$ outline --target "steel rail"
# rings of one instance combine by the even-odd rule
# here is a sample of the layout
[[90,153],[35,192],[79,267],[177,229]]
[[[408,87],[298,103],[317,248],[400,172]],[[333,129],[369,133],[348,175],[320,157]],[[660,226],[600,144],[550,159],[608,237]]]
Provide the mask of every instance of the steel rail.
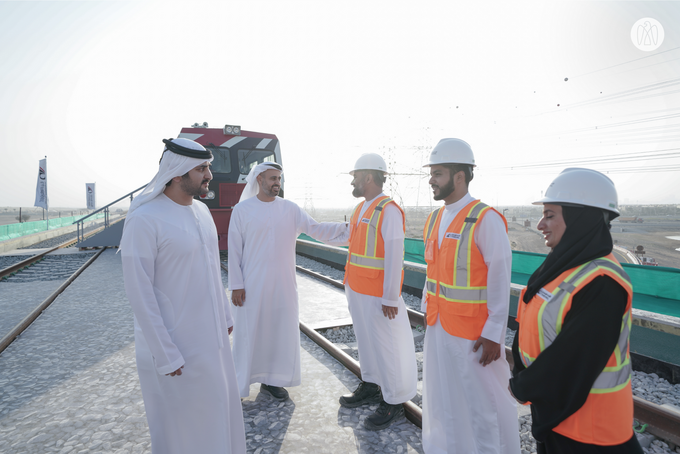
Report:
[[35,309],[18,324],[6,335],[0,340],[0,353],[2,353],[14,340],[17,337],[27,329],[44,310],[48,308],[53,301],[95,260],[97,259],[106,248],[105,247],[99,251],[76,271],[56,290],[50,295]]
[[[311,276],[336,287],[344,290],[344,285],[338,281],[302,267],[296,266],[297,270],[303,273]],[[423,313],[407,308],[407,312],[411,326],[420,326],[426,329],[425,317]],[[510,347],[505,346],[505,352],[506,358],[511,368],[514,367],[514,362],[511,349]]]
[[[315,330],[312,329],[300,320],[300,330],[312,340],[324,349],[349,370],[361,379],[361,374],[359,362],[343,351],[338,348]],[[412,402],[407,400],[403,405],[406,418],[418,427],[422,429],[422,409]],[[344,284],[336,280],[299,266],[295,266],[297,270],[340,289],[344,290]],[[410,322],[413,327],[419,321],[419,326],[424,326],[424,318],[417,312],[407,308]]]
[[46,255],[54,251],[60,247],[57,246],[41,253],[31,256],[26,259],[8,267],[4,269],[0,270],[0,279],[13,274],[20,270],[22,270],[39,261]]
[[[359,378],[361,379],[361,372],[359,363],[346,353],[338,348],[315,330],[308,326],[303,321],[299,322],[300,329],[304,334],[321,347]],[[421,429],[422,427],[422,409],[412,402],[408,401],[402,404],[404,408],[406,418]]]
[[634,407],[634,417],[638,420],[648,424],[645,431],[660,438],[671,442],[680,446],[680,412],[674,412],[663,407],[633,395]]
[[[315,330],[308,326],[303,321],[299,322],[300,331],[321,347],[351,372],[361,379],[361,372],[359,363],[346,353],[338,348]],[[422,409],[410,401],[403,403],[406,418],[421,429],[422,427]],[[310,275],[320,280],[336,287],[344,289],[343,284],[335,280],[296,265],[297,270]],[[221,262],[220,263],[221,268],[228,272],[228,267]]]
[[[635,396],[633,396],[634,406],[634,416],[637,420],[647,424],[645,431],[660,438],[680,446],[680,412],[673,411]],[[312,329],[300,322],[300,329],[309,337],[327,351],[354,374],[360,377],[359,363],[350,356]],[[422,410],[410,401],[404,404],[408,419],[420,427],[423,422],[418,423],[418,413],[421,422],[422,420]],[[296,265],[297,270],[343,290],[345,286],[340,282]],[[410,322],[412,326],[426,326],[424,313],[407,308]],[[514,367],[514,362],[511,347],[505,346],[506,359],[511,369]],[[407,408],[408,403],[416,409]],[[409,410],[413,413],[410,417]]]
[[[54,247],[30,257],[22,261],[8,267],[4,269],[0,270],[0,279],[24,269],[41,260],[46,255],[58,249],[68,247],[79,241],[75,238],[66,241]],[[89,237],[99,232],[104,229],[104,225],[88,233],[85,237]]]

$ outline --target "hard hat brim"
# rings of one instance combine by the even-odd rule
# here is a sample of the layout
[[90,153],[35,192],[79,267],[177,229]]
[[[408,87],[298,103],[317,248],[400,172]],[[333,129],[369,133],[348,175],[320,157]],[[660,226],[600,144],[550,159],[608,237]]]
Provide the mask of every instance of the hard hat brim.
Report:
[[354,169],[350,171],[349,174],[353,176],[356,171],[360,171],[362,170],[369,171],[373,171],[382,172],[385,176],[389,175],[389,173],[385,171],[374,169]]
[[472,167],[477,167],[476,164],[465,163],[453,162],[445,162],[441,163],[429,163],[425,165],[421,166],[424,167],[422,168],[429,167],[436,165],[466,165]]
[[580,203],[575,203],[574,201],[570,201],[564,200],[560,198],[544,197],[543,199],[533,202],[532,201],[532,205],[540,205],[549,204],[580,207],[588,206],[599,209],[608,211],[614,213],[618,216],[620,216],[619,210],[614,208],[608,207],[596,206],[592,204]]

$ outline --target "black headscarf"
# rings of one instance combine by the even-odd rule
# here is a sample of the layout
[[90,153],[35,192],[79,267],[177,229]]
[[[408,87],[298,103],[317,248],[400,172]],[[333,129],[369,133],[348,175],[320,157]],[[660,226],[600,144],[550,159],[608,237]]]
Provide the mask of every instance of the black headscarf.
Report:
[[563,216],[566,224],[566,229],[558,245],[550,252],[541,266],[533,273],[528,282],[526,291],[522,300],[527,304],[542,287],[553,280],[565,271],[590,261],[610,254],[613,248],[613,241],[609,231],[610,225],[606,220],[602,209],[585,206],[572,206],[562,205]]

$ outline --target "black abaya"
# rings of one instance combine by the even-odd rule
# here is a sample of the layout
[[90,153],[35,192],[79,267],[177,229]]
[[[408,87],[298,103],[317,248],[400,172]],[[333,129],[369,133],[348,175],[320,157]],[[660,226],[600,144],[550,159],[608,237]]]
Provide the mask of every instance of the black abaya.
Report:
[[[607,363],[620,335],[621,321],[627,305],[627,292],[622,286],[608,276],[599,276],[574,295],[571,308],[564,320],[562,330],[550,346],[545,349],[527,369],[523,366],[518,347],[518,333],[513,343],[514,370],[510,385],[513,394],[518,400],[531,402],[532,422],[532,432],[538,444],[539,452],[547,454],[579,453],[622,454],[642,454],[642,450],[635,436],[621,445],[607,447],[581,443],[555,433],[551,430],[574,413],[585,403],[592,385]],[[532,291],[532,296],[542,287],[567,270],[610,253],[612,249],[611,237],[600,210],[587,207],[583,208],[563,207],[567,228],[560,242],[542,265],[532,276],[527,287],[527,292]],[[525,296],[524,303],[532,299]]]

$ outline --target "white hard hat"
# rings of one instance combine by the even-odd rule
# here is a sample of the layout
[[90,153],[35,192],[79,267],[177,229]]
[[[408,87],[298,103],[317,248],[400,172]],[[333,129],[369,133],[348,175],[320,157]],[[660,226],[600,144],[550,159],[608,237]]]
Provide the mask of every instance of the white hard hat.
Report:
[[441,139],[437,145],[435,146],[430,155],[429,163],[422,167],[428,167],[433,165],[450,164],[466,164],[472,166],[476,166],[473,153],[469,144],[461,139],[449,138]]
[[617,216],[621,214],[618,209],[618,197],[614,183],[605,175],[595,170],[583,168],[567,168],[556,177],[545,192],[545,197],[532,204],[537,205],[547,203],[558,204],[562,203],[594,207],[614,212]]
[[386,175],[388,174],[387,170],[387,166],[383,158],[379,155],[375,153],[367,153],[361,155],[356,162],[353,170],[349,172],[351,176],[355,174],[353,173],[358,170],[375,170],[382,171]]

